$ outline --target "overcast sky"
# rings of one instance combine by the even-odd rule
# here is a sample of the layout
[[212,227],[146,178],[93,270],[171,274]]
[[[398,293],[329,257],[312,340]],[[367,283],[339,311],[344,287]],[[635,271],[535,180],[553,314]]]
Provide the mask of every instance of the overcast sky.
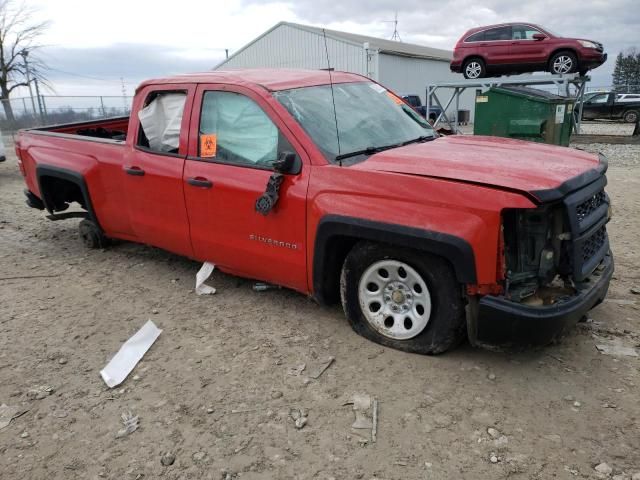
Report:
[[292,21],[368,35],[390,38],[393,31],[392,19],[397,10],[399,35],[403,41],[450,50],[465,30],[475,26],[510,21],[527,21],[540,24],[563,35],[603,41],[611,60],[593,72],[593,85],[609,85],[615,55],[621,50],[640,45],[640,11],[637,0],[542,0],[528,1],[506,0],[366,0],[294,0],[290,1],[254,0],[196,1],[167,2],[140,0],[110,0],[106,2],[79,0],[32,0],[27,2],[38,9],[37,16],[50,21],[51,25],[42,41],[48,47],[41,52],[51,69],[49,76],[58,95],[121,95],[121,76],[130,95],[141,80],[157,76],[210,69],[224,58],[225,47],[232,53],[280,21]]

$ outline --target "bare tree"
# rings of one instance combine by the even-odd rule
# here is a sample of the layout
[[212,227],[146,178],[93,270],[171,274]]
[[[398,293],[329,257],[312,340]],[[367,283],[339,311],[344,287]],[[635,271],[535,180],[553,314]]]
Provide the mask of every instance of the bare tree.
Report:
[[18,87],[30,87],[30,83],[37,80],[47,87],[49,85],[45,77],[46,66],[38,57],[33,55],[42,45],[38,43],[39,37],[44,33],[48,26],[48,22],[37,22],[33,21],[34,10],[28,7],[22,2],[18,3],[13,0],[0,0],[0,97],[7,120],[14,121],[13,109],[9,100],[11,93]]

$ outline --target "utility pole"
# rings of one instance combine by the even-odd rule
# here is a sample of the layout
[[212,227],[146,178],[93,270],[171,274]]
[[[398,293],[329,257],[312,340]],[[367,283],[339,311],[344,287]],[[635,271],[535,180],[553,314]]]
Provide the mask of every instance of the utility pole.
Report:
[[37,77],[34,77],[34,83],[35,87],[38,106],[39,113],[42,121],[44,121],[43,108],[43,107],[39,90],[39,86],[38,82]]
[[121,83],[121,87],[123,106],[123,114],[125,115],[129,113],[128,111],[129,107],[127,100],[126,89],[125,83],[123,77],[120,77]]
[[19,53],[23,58],[25,66],[25,73],[29,90],[32,107],[34,116],[36,114],[36,110],[33,92],[32,90],[29,66],[27,59],[29,53],[25,48]]

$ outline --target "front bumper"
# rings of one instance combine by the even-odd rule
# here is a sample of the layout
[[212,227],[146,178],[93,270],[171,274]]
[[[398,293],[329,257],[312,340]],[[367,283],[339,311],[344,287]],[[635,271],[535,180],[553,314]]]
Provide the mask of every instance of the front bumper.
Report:
[[607,293],[614,269],[614,264],[611,252],[609,252],[591,277],[577,287],[578,292],[571,298],[553,305],[536,307],[513,302],[501,296],[488,295],[481,298],[474,313],[468,319],[470,340],[473,345],[506,348],[518,346],[528,346],[549,344],[572,327],[590,310],[601,302]]
[[607,59],[607,53],[598,52],[598,51],[593,50],[582,54],[579,62],[581,67],[591,68],[595,68],[605,63]]

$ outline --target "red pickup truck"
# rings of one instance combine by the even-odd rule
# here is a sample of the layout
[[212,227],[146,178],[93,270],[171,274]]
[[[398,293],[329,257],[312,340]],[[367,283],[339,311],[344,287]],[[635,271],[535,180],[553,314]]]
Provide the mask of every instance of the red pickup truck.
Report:
[[[444,352],[468,336],[473,345],[500,346],[543,344],[557,337],[604,298],[614,269],[606,229],[611,204],[605,190],[606,158],[572,149],[499,138],[472,136],[437,137],[429,124],[395,94],[366,78],[344,72],[297,70],[247,70],[184,75],[144,82],[136,91],[131,117],[20,131],[16,143],[20,169],[25,177],[28,206],[47,211],[53,221],[81,215],[80,232],[89,247],[103,247],[113,238],[153,245],[201,261],[211,261],[225,272],[281,285],[314,297],[321,304],[341,301],[354,331],[374,341],[406,351],[430,354]],[[65,212],[74,201],[82,208]]]

